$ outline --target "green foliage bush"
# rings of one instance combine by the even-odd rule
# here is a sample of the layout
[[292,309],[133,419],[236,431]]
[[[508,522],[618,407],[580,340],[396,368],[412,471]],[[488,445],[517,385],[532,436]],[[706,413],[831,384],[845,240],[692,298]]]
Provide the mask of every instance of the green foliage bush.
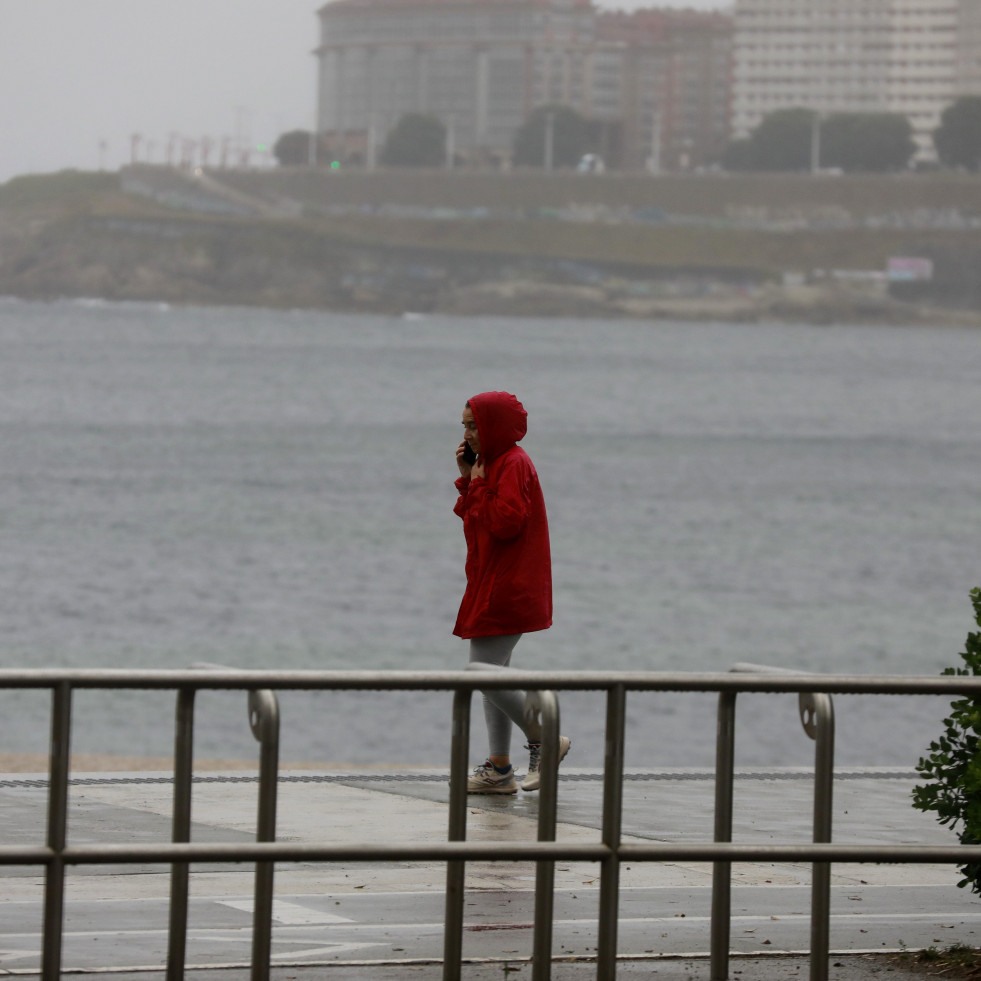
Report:
[[894,172],[906,169],[917,148],[909,118],[901,113],[834,113],[821,124],[821,167],[841,168],[844,172]]
[[971,171],[978,171],[981,167],[981,96],[962,96],[943,111],[940,126],[934,131],[933,140],[941,163],[951,167],[961,167]]
[[737,171],[808,172],[813,164],[812,154],[818,150],[818,166],[853,173],[893,172],[906,169],[916,149],[909,118],[899,113],[836,113],[817,119],[813,110],[799,107],[776,110],[766,115],[749,137],[732,141],[725,152],[724,163],[727,169]]
[[420,113],[407,113],[400,118],[393,129],[389,132],[381,152],[381,161],[385,166],[406,167],[436,167],[445,162],[447,133],[444,125],[436,116]]
[[[944,734],[930,745],[929,755],[920,759],[916,769],[928,782],[913,789],[913,806],[925,812],[935,811],[939,822],[957,832],[962,844],[970,845],[981,844],[981,695],[954,700],[951,705],[951,714],[944,722]],[[945,668],[944,675],[981,675],[981,631],[968,634],[962,657],[966,667]],[[981,894],[981,864],[974,863],[960,867],[963,879],[957,884],[961,887],[970,886],[973,892]],[[981,589],[973,589],[971,595],[977,625],[981,628]]]
[[537,107],[516,132],[513,143],[513,162],[515,166],[543,167],[545,162],[546,130],[550,124],[552,128],[552,164],[557,168],[575,166],[589,147],[586,123],[582,116],[573,108],[559,104],[550,104]]
[[313,138],[313,134],[306,130],[293,130],[280,135],[273,148],[273,154],[281,167],[296,167],[308,165],[310,159],[310,143]]

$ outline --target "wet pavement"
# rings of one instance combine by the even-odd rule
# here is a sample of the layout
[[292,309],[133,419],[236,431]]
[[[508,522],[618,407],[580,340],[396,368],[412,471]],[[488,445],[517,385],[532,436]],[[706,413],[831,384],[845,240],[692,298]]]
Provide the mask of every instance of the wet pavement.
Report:
[[[438,862],[324,863],[301,861],[276,865],[272,958],[274,978],[397,979],[442,977],[445,866]],[[958,886],[953,866],[837,864],[832,867],[830,979],[903,978],[909,971],[897,952],[958,944],[979,945],[981,902]],[[278,840],[295,842],[406,844],[446,840],[448,789],[445,774],[429,770],[400,772],[284,771],[278,790]],[[470,798],[468,839],[501,843],[501,860],[467,863],[462,979],[531,978],[535,864],[507,858],[508,843],[537,838],[538,795]],[[158,976],[166,959],[170,876],[167,865],[92,865],[68,869],[63,962],[64,972],[112,971],[116,978]],[[626,863],[621,869],[617,977],[709,979],[711,865],[705,862]],[[809,976],[810,868],[807,864],[741,863],[733,866],[730,978],[768,980]],[[191,866],[187,978],[246,978],[251,954],[254,865],[205,862]],[[72,775],[68,843],[162,843],[170,840],[173,785],[165,775],[93,773]],[[909,803],[915,774],[890,770],[837,771],[834,792],[834,841],[852,844],[953,844],[955,837]],[[623,820],[624,841],[711,842],[715,785],[710,771],[660,771],[626,775]],[[807,772],[786,770],[737,774],[732,840],[743,843],[802,844],[810,840],[813,782]],[[556,863],[552,978],[572,981],[595,977],[600,868],[593,862]],[[0,866],[0,974],[36,975],[40,965],[43,874],[37,866]],[[236,842],[255,840],[258,781],[237,771],[195,777],[192,842]],[[0,823],[3,845],[39,845],[44,841],[46,795],[44,775],[0,776]],[[561,769],[557,840],[596,843],[601,822],[602,784],[599,772]]]

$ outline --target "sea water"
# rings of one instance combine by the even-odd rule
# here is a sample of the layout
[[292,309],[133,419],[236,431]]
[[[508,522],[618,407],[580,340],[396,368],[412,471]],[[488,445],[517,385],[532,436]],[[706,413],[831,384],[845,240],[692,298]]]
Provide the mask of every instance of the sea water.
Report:
[[[450,634],[463,588],[464,542],[453,508],[461,410],[468,395],[495,388],[515,392],[530,412],[525,445],[539,471],[550,514],[556,624],[519,642],[513,665],[541,669],[723,671],[742,661],[823,672],[931,675],[956,662],[974,620],[968,594],[981,580],[981,332],[972,329],[378,316],[82,302],[29,303],[3,299],[0,303],[0,662],[5,667],[184,668],[202,661],[249,669],[452,669],[466,663],[466,644]],[[446,765],[451,697],[444,693],[286,693],[281,694],[283,759],[333,763]],[[912,766],[939,729],[949,704],[935,697],[837,697],[837,763]],[[629,695],[626,758],[630,766],[710,766],[714,751],[715,697],[656,693]],[[173,694],[80,692],[74,706],[75,750],[165,756],[172,748]],[[742,765],[799,765],[814,757],[791,695],[741,695],[735,759]],[[197,751],[203,755],[252,756],[244,694],[203,694],[198,700]],[[48,695],[1,691],[2,752],[46,749]],[[568,693],[561,703],[577,766],[601,764],[605,702],[599,693]],[[479,709],[473,723],[474,760],[485,753]]]

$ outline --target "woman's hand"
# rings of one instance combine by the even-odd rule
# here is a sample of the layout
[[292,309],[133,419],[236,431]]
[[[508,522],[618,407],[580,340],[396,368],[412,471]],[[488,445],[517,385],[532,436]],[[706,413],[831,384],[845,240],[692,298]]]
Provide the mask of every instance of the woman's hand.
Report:
[[461,476],[465,478],[473,476],[473,469],[471,465],[465,461],[463,455],[467,445],[466,441],[461,441],[456,451],[456,459]]

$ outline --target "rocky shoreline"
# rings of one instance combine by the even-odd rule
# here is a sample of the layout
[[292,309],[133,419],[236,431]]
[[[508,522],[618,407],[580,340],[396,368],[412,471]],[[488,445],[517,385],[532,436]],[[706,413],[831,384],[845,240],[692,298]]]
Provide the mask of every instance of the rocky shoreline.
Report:
[[722,279],[692,270],[648,280],[594,264],[585,267],[548,259],[515,261],[503,256],[466,255],[342,243],[300,232],[176,220],[88,219],[54,223],[37,233],[6,237],[0,244],[0,295],[43,301],[70,298],[97,298],[107,300],[402,314],[419,313],[450,315],[733,322],[848,323],[981,326],[981,313],[897,301],[880,289],[831,280],[797,285]]
[[981,313],[904,303],[835,284],[791,287],[768,285],[746,293],[733,292],[702,297],[658,297],[642,298],[618,295],[602,288],[520,281],[505,283],[486,283],[458,288],[444,297],[435,312],[464,316],[503,316],[621,318],[644,320],[701,321],[742,323],[873,324],[943,326],[981,326]]

